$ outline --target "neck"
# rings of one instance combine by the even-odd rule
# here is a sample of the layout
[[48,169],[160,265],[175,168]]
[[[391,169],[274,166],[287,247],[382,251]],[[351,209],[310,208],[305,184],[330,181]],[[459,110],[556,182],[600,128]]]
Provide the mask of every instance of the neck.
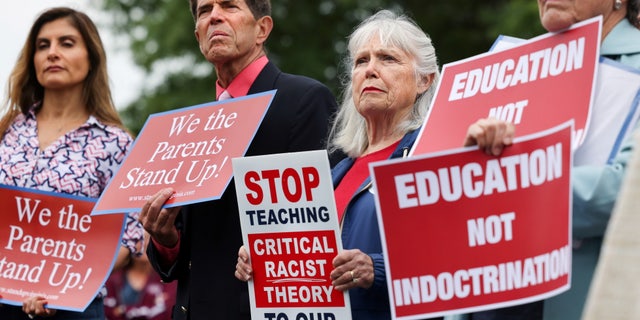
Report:
[[37,115],[42,119],[58,119],[62,118],[69,119],[87,118],[89,114],[88,114],[86,106],[82,98],[81,90],[77,91],[55,91],[47,90],[44,94],[44,98],[42,102],[42,106]]
[[628,12],[624,9],[619,9],[621,10],[616,10],[611,13],[603,22],[602,29],[602,39],[603,41],[612,30],[621,20],[626,18],[626,13]]
[[386,148],[400,140],[405,134],[398,132],[398,130],[385,130],[373,129],[375,130],[368,129],[369,139],[367,148],[362,155],[366,155]]
[[377,151],[385,148],[401,139],[404,136],[405,132],[398,130],[399,125],[409,117],[406,113],[384,113],[373,116],[370,115],[365,117],[367,128],[368,146],[363,155]]
[[230,60],[222,63],[214,63],[218,80],[220,84],[223,88],[227,88],[228,86],[239,73],[252,63],[261,57],[265,55],[265,51],[261,48],[247,55],[241,59],[234,60]]

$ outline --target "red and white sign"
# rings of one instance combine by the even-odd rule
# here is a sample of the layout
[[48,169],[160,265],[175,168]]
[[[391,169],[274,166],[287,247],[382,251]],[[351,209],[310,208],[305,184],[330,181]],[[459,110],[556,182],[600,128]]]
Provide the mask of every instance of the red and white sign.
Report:
[[249,282],[252,319],[351,319],[350,304],[347,294],[334,289],[330,276],[333,269],[332,260],[342,248],[328,159],[326,151],[310,151],[304,152],[237,158],[232,159],[244,243],[249,253],[255,279]]
[[148,198],[163,188],[172,187],[176,193],[165,203],[166,207],[170,207],[217,199],[222,195],[232,177],[231,159],[245,154],[267,111],[275,94],[275,90],[220,102],[214,102],[167,112],[151,115],[145,124],[132,149],[98,201],[93,214],[128,212],[140,210]]
[[110,273],[119,250],[125,215],[117,214],[98,216],[90,215],[96,199],[78,197],[60,194],[0,185],[0,202],[3,206],[3,212],[0,216],[0,292],[0,303],[21,306],[23,300],[33,296],[46,297],[49,308],[82,311],[87,307],[100,290]]
[[463,60],[444,65],[439,86],[428,116],[411,154],[419,154],[457,148],[463,143],[469,126],[480,118],[493,117],[515,123],[517,136],[529,135],[558,125],[572,119],[575,123],[574,140],[576,147],[582,143],[587,128],[589,112],[593,101],[596,67],[598,63],[601,28],[601,16],[573,25],[569,30],[559,33],[548,33],[503,51],[487,53]]
[[376,193],[377,208],[383,242],[392,313],[395,319],[418,319],[504,307],[543,299],[568,290],[571,266],[571,215],[570,177],[572,160],[571,143],[572,123],[566,123],[550,130],[518,139],[514,145],[506,148],[500,157],[489,156],[475,148],[460,149],[409,158],[372,163],[370,167],[376,190],[384,190]]

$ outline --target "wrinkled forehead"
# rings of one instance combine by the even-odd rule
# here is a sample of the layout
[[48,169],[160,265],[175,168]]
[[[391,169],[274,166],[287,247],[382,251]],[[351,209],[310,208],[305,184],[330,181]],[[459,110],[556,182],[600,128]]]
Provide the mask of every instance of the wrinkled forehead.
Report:
[[359,51],[372,49],[372,46],[377,51],[387,51],[400,52],[408,55],[412,55],[409,47],[397,33],[381,30],[372,29],[363,31],[370,31],[368,32],[363,32],[359,34],[355,34],[351,39],[349,46],[350,51],[356,55]]

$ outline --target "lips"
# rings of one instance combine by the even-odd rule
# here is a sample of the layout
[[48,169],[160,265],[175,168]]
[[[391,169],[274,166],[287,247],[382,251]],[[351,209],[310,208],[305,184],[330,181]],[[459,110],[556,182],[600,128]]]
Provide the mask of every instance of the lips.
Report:
[[53,66],[49,66],[45,68],[45,71],[58,71],[63,70],[63,68],[59,66],[55,65]]
[[217,37],[225,37],[229,35],[225,32],[217,30],[215,30],[209,34],[209,40],[211,40]]
[[365,87],[362,91],[363,93],[374,92],[382,92],[384,91],[376,87],[368,86],[369,87]]

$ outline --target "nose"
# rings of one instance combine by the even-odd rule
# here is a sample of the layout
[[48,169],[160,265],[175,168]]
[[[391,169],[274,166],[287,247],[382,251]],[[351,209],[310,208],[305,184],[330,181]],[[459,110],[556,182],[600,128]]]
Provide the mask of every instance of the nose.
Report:
[[50,60],[54,60],[58,58],[59,56],[58,50],[56,45],[52,44],[48,49],[47,54],[47,59]]
[[210,19],[210,23],[218,23],[222,21],[223,17],[223,12],[222,8],[218,5],[214,5],[211,10],[209,18]]
[[376,78],[379,76],[378,71],[378,64],[376,59],[371,59],[368,63],[365,70],[365,76],[368,78],[372,77]]

